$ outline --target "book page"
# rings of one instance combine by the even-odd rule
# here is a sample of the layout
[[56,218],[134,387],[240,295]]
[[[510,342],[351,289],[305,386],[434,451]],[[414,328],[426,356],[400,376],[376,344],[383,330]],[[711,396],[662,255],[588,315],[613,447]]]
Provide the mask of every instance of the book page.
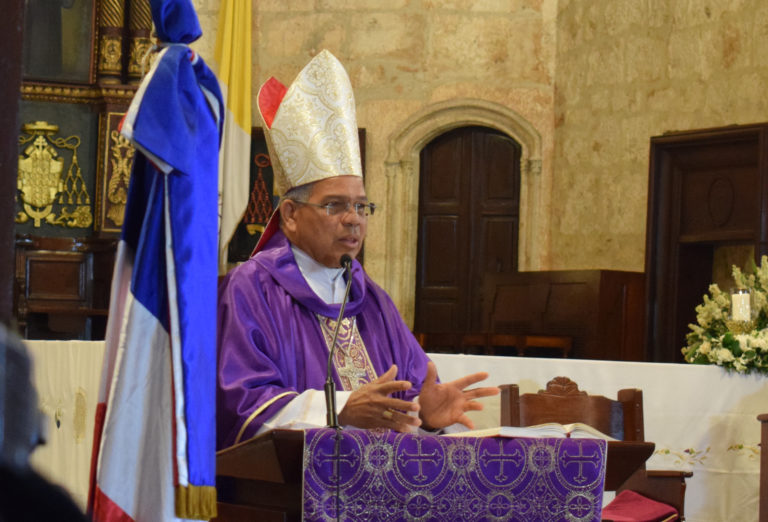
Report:
[[591,438],[607,440],[617,440],[588,425],[581,423],[575,423],[564,425],[557,423],[547,423],[525,427],[504,426],[446,434],[442,436],[459,437],[491,437],[495,436],[512,437],[547,438],[563,438],[567,437],[580,438]]
[[555,423],[541,425],[524,427],[506,426],[502,426],[485,429],[473,430],[455,433],[445,434],[442,436],[459,437],[491,437],[495,436],[512,437],[546,438],[550,437],[557,438],[566,438],[567,434],[562,425]]
[[591,438],[616,441],[616,439],[606,434],[587,424],[577,422],[562,426],[571,438]]

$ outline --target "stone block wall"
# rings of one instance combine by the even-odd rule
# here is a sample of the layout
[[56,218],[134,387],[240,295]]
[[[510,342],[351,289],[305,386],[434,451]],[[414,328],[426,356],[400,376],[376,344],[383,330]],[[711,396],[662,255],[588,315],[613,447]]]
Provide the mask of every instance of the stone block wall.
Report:
[[[540,166],[536,188],[522,186],[520,269],[597,269],[644,270],[649,145],[651,137],[669,131],[768,121],[768,4],[763,0],[588,0],[253,0],[253,93],[271,75],[288,84],[307,61],[323,47],[334,53],[346,65],[356,92],[359,125],[367,130],[366,184],[372,201],[392,203],[391,191],[418,194],[418,169],[393,176],[391,167],[393,140],[416,115],[428,113],[432,106],[469,100],[504,107],[519,116],[540,138]],[[400,248],[392,235],[415,224],[407,217],[416,213],[412,196],[403,197],[400,204],[383,208],[370,225],[366,255],[368,272],[390,291],[408,319],[411,309],[415,246]],[[195,0],[205,35],[196,45],[203,56],[212,59],[219,0]]]
[[675,130],[688,130],[768,121],[768,4],[763,0],[734,0],[720,3],[703,0],[560,0],[557,16],[555,155],[552,200],[559,202],[552,207],[551,261],[554,269],[577,269],[600,268],[643,271],[644,266],[650,138]]

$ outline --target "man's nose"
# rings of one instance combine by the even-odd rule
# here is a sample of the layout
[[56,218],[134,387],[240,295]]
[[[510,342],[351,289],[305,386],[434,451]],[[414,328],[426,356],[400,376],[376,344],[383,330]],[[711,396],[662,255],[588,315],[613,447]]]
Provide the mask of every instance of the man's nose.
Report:
[[356,211],[354,205],[349,205],[346,210],[342,214],[342,222],[347,225],[359,225],[364,218]]

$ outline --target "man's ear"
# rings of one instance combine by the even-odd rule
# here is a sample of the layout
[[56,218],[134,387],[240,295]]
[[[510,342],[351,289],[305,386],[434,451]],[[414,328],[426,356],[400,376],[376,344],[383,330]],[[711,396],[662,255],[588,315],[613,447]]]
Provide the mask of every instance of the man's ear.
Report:
[[296,213],[299,206],[293,201],[289,199],[286,199],[281,202],[279,207],[280,211],[280,214],[283,225],[287,231],[292,232],[296,231]]

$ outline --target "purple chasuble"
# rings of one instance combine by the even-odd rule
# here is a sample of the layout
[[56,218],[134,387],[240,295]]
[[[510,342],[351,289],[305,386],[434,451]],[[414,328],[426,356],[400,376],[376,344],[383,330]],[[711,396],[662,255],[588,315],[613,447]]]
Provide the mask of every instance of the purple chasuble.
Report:
[[[327,304],[314,293],[301,273],[292,253],[289,242],[282,232],[277,232],[260,252],[228,274],[220,283],[218,310],[218,345],[219,349],[217,411],[217,448],[223,448],[252,437],[263,424],[298,394],[308,389],[322,390],[325,381],[328,351],[318,319],[316,314],[337,319],[340,304]],[[394,363],[398,368],[397,380],[408,380],[415,385],[409,390],[392,396],[410,401],[419,393],[429,359],[411,333],[388,295],[368,277],[359,263],[354,259],[351,270],[352,280],[350,299],[345,310],[345,318],[355,316],[358,329],[377,374],[381,375]],[[342,389],[338,375],[334,372],[337,389]]]

